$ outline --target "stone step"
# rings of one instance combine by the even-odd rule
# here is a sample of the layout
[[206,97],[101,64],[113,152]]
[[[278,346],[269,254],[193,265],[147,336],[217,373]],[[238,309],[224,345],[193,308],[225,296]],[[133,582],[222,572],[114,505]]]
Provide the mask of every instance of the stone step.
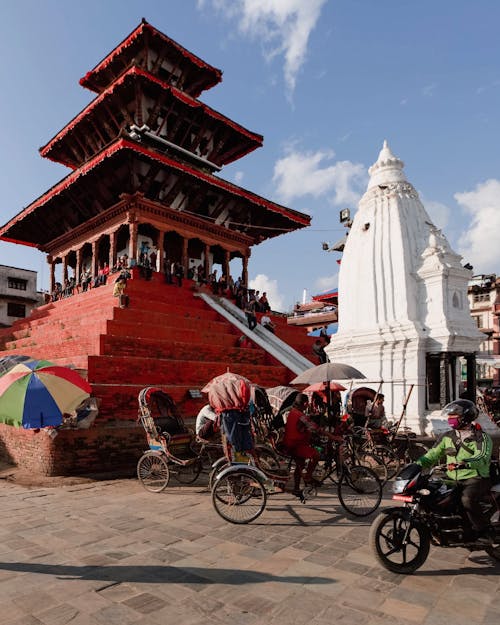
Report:
[[284,367],[246,363],[234,363],[228,360],[224,361],[209,361],[147,358],[142,357],[96,356],[90,355],[88,359],[88,382],[111,383],[123,379],[125,375],[136,383],[157,385],[162,384],[203,386],[207,381],[229,369],[246,377],[253,381],[258,379],[260,384],[265,385],[277,379],[284,379],[288,370]]
[[108,321],[106,334],[125,337],[125,336],[141,338],[155,338],[159,340],[165,340],[191,342],[195,344],[199,342],[204,343],[210,343],[215,342],[221,346],[234,347],[238,337],[230,327],[223,325],[221,327],[217,326],[217,333],[213,326],[208,326],[205,324],[191,324],[191,327],[167,326],[150,324],[146,322],[138,323],[119,321]]
[[148,356],[152,358],[178,358],[182,360],[201,360],[212,361],[222,358],[235,362],[252,362],[256,364],[264,364],[267,356],[263,350],[243,348],[231,346],[222,346],[218,343],[192,343],[183,341],[161,340],[157,338],[142,338],[102,335],[100,354],[105,355],[128,356]]
[[214,334],[225,333],[234,333],[233,326],[220,316],[218,316],[214,319],[212,315],[205,316],[205,311],[201,311],[196,315],[192,311],[186,310],[181,313],[172,313],[152,312],[149,310],[136,310],[125,308],[115,310],[111,323],[118,327],[122,324],[133,324],[139,331],[145,325],[153,327],[170,328],[175,328],[180,331],[189,330],[194,330],[201,328]]

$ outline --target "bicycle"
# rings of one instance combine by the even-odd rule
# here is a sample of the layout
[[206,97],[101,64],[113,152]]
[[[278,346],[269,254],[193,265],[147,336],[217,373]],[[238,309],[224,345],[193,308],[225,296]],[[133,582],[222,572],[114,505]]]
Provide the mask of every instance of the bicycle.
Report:
[[391,434],[390,439],[390,443],[396,453],[400,459],[403,465],[405,465],[415,461],[428,451],[428,447],[422,442],[416,440],[416,434],[408,428],[404,428],[401,430],[397,431],[390,429]]
[[352,429],[353,441],[358,453],[369,453],[382,461],[386,468],[386,480],[392,479],[399,471],[401,460],[395,450],[390,445],[390,440],[387,436],[391,432],[383,428],[373,431],[366,427],[357,426]]
[[[232,523],[241,524],[249,523],[258,518],[265,509],[269,495],[285,492],[286,486],[292,475],[292,462],[290,457],[282,456],[288,460],[287,467],[281,466],[272,472],[259,464],[258,454],[250,454],[248,464],[228,462],[213,478],[212,502],[217,513],[225,520]],[[325,452],[322,465],[323,469],[320,479],[316,478],[320,484],[306,485],[299,497],[300,502],[304,503],[309,499],[316,496],[318,489],[336,471],[337,496],[341,505],[347,513],[359,517],[367,516],[376,510],[380,504],[382,496],[382,483],[371,469],[360,465],[351,465],[342,461],[339,451],[328,451],[335,446],[324,445]]]

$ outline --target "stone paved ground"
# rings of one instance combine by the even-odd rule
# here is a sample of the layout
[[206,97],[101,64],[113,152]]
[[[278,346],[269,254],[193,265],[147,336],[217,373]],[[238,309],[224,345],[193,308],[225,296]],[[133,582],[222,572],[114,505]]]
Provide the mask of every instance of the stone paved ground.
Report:
[[492,563],[483,551],[471,554],[463,550],[432,549],[426,565],[413,576],[397,576],[377,566],[367,543],[370,520],[346,519],[334,495],[324,490],[319,497],[303,506],[289,495],[273,496],[266,512],[255,523],[245,526],[228,525],[214,513],[208,492],[201,486],[173,487],[160,494],[147,493],[133,478],[32,488],[1,480],[0,486],[0,625],[147,625],[176,623],[183,625],[330,625],[337,623],[349,625],[467,625],[497,623],[500,606],[500,567]]

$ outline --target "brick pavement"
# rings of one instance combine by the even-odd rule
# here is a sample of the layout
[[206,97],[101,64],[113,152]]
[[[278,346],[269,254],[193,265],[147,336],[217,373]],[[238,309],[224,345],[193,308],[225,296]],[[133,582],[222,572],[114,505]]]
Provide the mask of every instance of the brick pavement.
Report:
[[400,576],[387,572],[376,564],[367,543],[370,520],[352,520],[345,517],[334,496],[326,490],[316,499],[303,506],[289,495],[272,496],[268,508],[258,521],[246,526],[229,525],[214,513],[208,492],[201,486],[168,488],[164,493],[150,494],[134,479],[64,485],[57,488],[28,488],[0,481],[0,625],[151,625],[177,622],[184,625],[329,625],[333,622],[349,625],[472,625],[497,622],[500,605],[500,567],[492,563],[483,551],[472,554],[460,549],[433,549],[425,566],[413,576]]

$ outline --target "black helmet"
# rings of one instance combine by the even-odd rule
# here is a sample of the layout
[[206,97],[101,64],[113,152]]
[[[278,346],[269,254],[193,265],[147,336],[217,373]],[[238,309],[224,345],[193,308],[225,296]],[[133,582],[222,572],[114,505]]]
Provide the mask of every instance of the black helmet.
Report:
[[475,405],[472,401],[464,399],[458,399],[446,405],[442,411],[441,416],[447,418],[452,415],[456,415],[458,418],[460,426],[472,423],[478,416],[478,411]]

